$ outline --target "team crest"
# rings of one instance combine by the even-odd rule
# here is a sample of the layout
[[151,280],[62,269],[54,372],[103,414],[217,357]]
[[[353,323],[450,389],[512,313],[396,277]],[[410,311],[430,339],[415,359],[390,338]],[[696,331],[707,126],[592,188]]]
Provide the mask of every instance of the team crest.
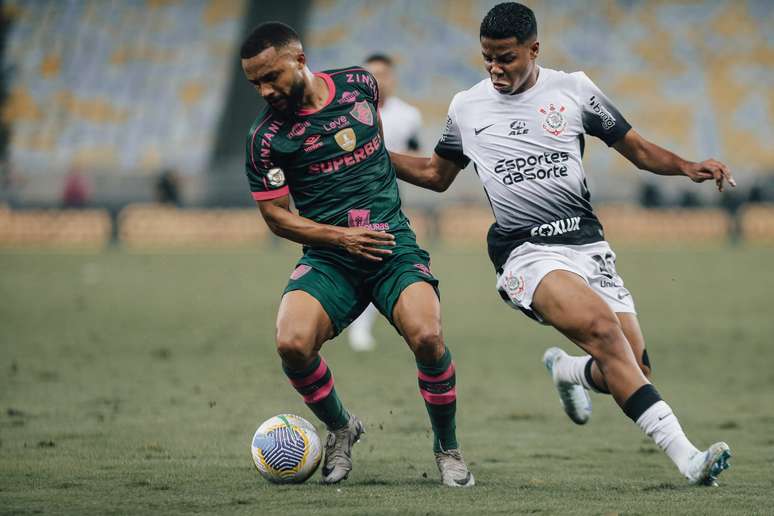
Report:
[[356,102],[353,108],[349,114],[354,118],[365,125],[372,126],[374,121],[373,118],[373,114],[367,102],[368,101],[364,101]]
[[508,294],[511,299],[515,299],[517,301],[521,301],[525,293],[525,281],[523,275],[517,275],[511,272],[508,272],[505,279],[505,286]]
[[335,134],[334,138],[338,145],[344,150],[349,152],[355,149],[356,143],[356,137],[353,128],[347,128],[341,130]]
[[280,168],[276,167],[272,168],[268,171],[266,176],[268,181],[268,184],[273,187],[278,187],[284,184],[285,180],[284,171]]
[[564,115],[565,107],[561,105],[557,108],[554,104],[550,104],[547,108],[542,107],[538,110],[545,116],[542,126],[547,132],[556,136],[562,133],[566,127],[567,121]]

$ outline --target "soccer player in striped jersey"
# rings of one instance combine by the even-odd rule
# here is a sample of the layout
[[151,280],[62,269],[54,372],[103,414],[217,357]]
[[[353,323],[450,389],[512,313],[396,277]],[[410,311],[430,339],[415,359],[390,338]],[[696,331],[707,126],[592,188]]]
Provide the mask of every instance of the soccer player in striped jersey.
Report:
[[598,137],[643,170],[662,175],[683,175],[696,182],[714,180],[721,192],[725,183],[736,186],[727,166],[715,160],[689,162],[641,137],[597,86],[583,72],[565,73],[536,65],[540,46],[534,13],[525,5],[511,2],[495,5],[483,19],[480,30],[481,49],[488,78],[455,96],[450,105],[445,130],[430,159],[391,154],[400,179],[443,192],[470,161],[488,196],[496,220],[487,236],[489,253],[497,274],[497,290],[505,302],[538,321],[553,326],[588,354],[577,358],[553,347],[543,357],[567,414],[578,424],[586,423],[592,410],[586,390],[610,394],[623,411],[663,450],[691,484],[715,485],[717,475],[728,467],[729,447],[721,441],[700,452],[687,438],[674,412],[649,381],[651,368],[631,296],[615,268],[615,254],[605,240],[603,229],[592,208],[582,163],[585,134]]
[[[371,74],[359,66],[311,73],[299,37],[292,28],[280,23],[272,22],[257,26],[242,45],[241,54],[244,75],[267,102],[247,135],[246,171],[252,195],[270,229],[279,236],[303,244],[303,255],[291,274],[278,309],[276,343],[285,373],[310,409],[329,428],[322,471],[324,483],[336,483],[346,478],[352,468],[351,449],[365,429],[361,420],[346,410],[336,391],[332,372],[319,352],[323,344],[340,333],[372,302],[404,338],[415,356],[420,393],[424,399],[434,434],[433,448],[443,484],[450,486],[473,486],[474,480],[461,455],[455,434],[456,394],[456,369],[442,336],[437,278],[431,273],[429,253],[418,247],[415,236],[401,208],[395,172],[385,148],[377,111],[379,96],[378,85]],[[297,213],[289,208],[292,195]]]

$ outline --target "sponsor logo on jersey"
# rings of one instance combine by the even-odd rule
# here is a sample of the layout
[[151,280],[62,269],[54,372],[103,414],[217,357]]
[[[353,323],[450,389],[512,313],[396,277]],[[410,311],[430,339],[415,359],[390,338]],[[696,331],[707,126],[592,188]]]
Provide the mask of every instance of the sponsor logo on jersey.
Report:
[[578,231],[580,228],[581,217],[570,217],[572,218],[561,219],[533,227],[530,231],[531,236],[542,236],[544,237],[561,235],[569,232]]
[[527,180],[543,180],[553,178],[566,177],[568,174],[568,169],[565,163],[570,160],[568,152],[554,152],[550,153],[546,153],[521,157],[499,159],[494,166],[494,172],[499,175],[503,173],[502,182],[507,185],[510,185]]
[[285,178],[284,174],[283,169],[276,167],[270,169],[267,173],[266,177],[269,185],[275,188],[281,186],[285,183]]
[[327,133],[346,127],[350,126],[350,121],[345,115],[341,115],[335,119],[330,121],[323,125],[323,131]]
[[[308,169],[308,174],[333,173],[357,164],[363,161],[379,151],[382,145],[381,136],[378,134],[373,138],[350,153],[343,156],[332,159],[311,164]],[[347,130],[352,131],[352,129],[344,129]]]
[[353,128],[347,128],[341,130],[335,134],[334,138],[338,145],[344,150],[348,152],[352,151],[356,145],[356,137]]
[[373,114],[366,100],[355,103],[353,109],[349,113],[353,118],[366,125],[371,126],[373,125]]
[[453,123],[450,117],[448,115],[447,117],[444,130],[439,141],[441,143],[443,143],[449,138],[451,130]]
[[271,160],[271,144],[274,137],[275,137],[282,125],[282,122],[274,121],[269,126],[265,132],[261,136],[259,155],[259,161],[262,167],[268,169],[273,167],[273,164]]
[[474,128],[474,135],[478,136],[480,133],[493,126],[494,125],[496,125],[493,123],[488,125],[487,125],[479,129]]
[[562,106],[557,107],[553,104],[549,104],[548,108],[544,107],[539,108],[539,112],[545,115],[542,126],[547,132],[555,136],[560,135],[566,127],[567,123],[564,113],[566,107]]
[[288,138],[294,138],[302,136],[305,132],[307,128],[312,124],[308,121],[302,121],[304,122],[299,122],[293,125],[288,133]]
[[341,96],[337,102],[340,105],[344,104],[355,103],[357,99],[360,94],[360,91],[355,90],[353,91],[345,91]]
[[606,131],[610,129],[615,125],[616,121],[612,115],[598,99],[594,95],[589,100],[589,104],[594,112],[598,115],[602,124],[602,128]]
[[370,224],[370,210],[366,209],[352,209],[348,211],[348,227],[363,227]]
[[322,140],[321,142],[322,136],[319,134],[309,136],[304,140],[303,147],[304,152],[311,152],[323,146]]
[[507,136],[512,136],[525,135],[529,133],[529,128],[526,127],[526,121],[522,120],[513,120],[510,124],[510,130]]

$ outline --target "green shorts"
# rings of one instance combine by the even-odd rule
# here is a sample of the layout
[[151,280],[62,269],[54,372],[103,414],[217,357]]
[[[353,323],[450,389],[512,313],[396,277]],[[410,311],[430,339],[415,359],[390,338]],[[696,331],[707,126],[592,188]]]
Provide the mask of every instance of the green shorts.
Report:
[[319,301],[331,320],[336,336],[362,313],[369,303],[373,303],[378,309],[393,325],[393,310],[402,291],[409,285],[419,281],[429,283],[438,294],[438,281],[430,271],[430,255],[418,246],[413,231],[409,228],[394,230],[396,244],[392,249],[392,254],[384,257],[382,262],[372,262],[354,257],[341,250],[316,248],[307,250],[297,264],[283,293],[300,290],[308,293]]

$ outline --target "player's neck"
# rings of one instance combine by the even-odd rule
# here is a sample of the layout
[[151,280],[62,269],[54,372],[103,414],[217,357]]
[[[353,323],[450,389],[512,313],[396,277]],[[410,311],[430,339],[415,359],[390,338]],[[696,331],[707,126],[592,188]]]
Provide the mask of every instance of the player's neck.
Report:
[[534,65],[533,69],[528,78],[521,87],[514,91],[511,95],[521,94],[533,87],[537,82],[539,75],[539,67],[536,65]]
[[305,80],[307,86],[302,103],[301,109],[315,111],[321,109],[324,105],[329,96],[329,90],[326,81],[321,77],[314,75],[308,69],[304,71],[306,75]]

